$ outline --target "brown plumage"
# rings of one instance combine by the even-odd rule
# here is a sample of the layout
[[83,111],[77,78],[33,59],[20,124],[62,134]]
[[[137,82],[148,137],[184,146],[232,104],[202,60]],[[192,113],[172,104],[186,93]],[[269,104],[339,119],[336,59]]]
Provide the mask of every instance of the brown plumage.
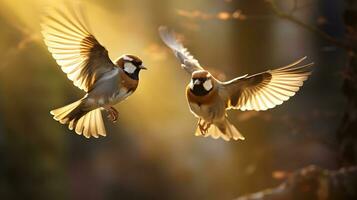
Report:
[[62,9],[56,9],[48,10],[47,14],[43,16],[43,23],[41,24],[44,41],[56,62],[66,74],[69,79],[72,80],[74,85],[86,92],[85,96],[79,100],[66,106],[50,111],[56,120],[63,124],[68,124],[69,130],[74,130],[79,135],[83,134],[86,138],[93,137],[105,136],[106,132],[100,110],[104,109],[109,113],[109,117],[111,121],[115,122],[118,116],[118,112],[113,106],[130,96],[136,89],[138,85],[139,73],[141,69],[146,69],[139,58],[133,55],[123,55],[114,63],[110,60],[107,49],[101,45],[89,29],[80,7],[75,7],[68,5]]
[[245,75],[226,82],[219,81],[215,78],[207,71],[203,69],[199,63],[187,50],[181,43],[176,40],[174,32],[169,31],[166,27],[159,27],[159,33],[164,43],[172,50],[184,69],[191,74],[191,81],[186,88],[186,94],[190,110],[199,119],[198,123],[198,127],[195,133],[196,136],[211,136],[216,139],[220,137],[227,141],[231,139],[237,140],[240,139],[244,140],[244,138],[236,128],[229,121],[227,117],[226,110],[230,109],[253,110],[259,111],[269,109],[281,104],[286,101],[297,92],[311,73],[311,69],[312,63],[304,65],[299,65],[306,57],[298,60],[286,66],[249,76]]
[[[199,105],[205,104],[207,105],[211,104],[216,101],[217,95],[218,90],[214,90],[210,92],[203,96],[199,96],[195,95],[193,91],[191,89],[189,84],[186,88],[186,96],[188,101],[192,103],[196,103]],[[196,72],[192,74],[192,79],[200,79],[209,78],[212,76],[206,71],[196,71]],[[212,81],[213,88],[215,83],[213,82]]]
[[213,103],[216,99],[214,98],[217,98],[217,91],[215,90],[211,92],[204,96],[198,96],[193,93],[189,86],[187,86],[186,89],[186,96],[188,101],[194,103],[195,103],[199,105],[205,104],[207,105]]
[[139,81],[131,78],[130,76],[125,73],[121,73],[120,75],[120,79],[118,81],[119,87],[123,87],[127,89],[128,91],[133,92],[136,90],[138,85]]

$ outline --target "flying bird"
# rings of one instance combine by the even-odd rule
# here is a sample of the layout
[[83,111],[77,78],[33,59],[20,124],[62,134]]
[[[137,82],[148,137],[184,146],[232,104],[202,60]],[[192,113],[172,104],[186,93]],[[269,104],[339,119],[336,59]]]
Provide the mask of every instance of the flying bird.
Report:
[[190,53],[177,39],[175,33],[162,25],[159,29],[160,36],[163,41],[173,52],[181,64],[182,68],[191,75],[191,80],[186,89],[186,95],[189,107],[194,116],[198,118],[197,128],[195,132],[195,136],[210,136],[216,139],[220,137],[227,141],[231,139],[236,140],[244,140],[244,137],[228,119],[226,111],[230,109],[238,109],[242,111],[252,110],[259,111],[270,109],[285,102],[297,92],[311,73],[311,67],[313,63],[302,65],[301,63],[306,57],[300,59],[286,66],[252,75],[247,74],[233,79],[227,82],[219,81],[200,65],[198,61]]
[[107,49],[100,44],[89,28],[87,21],[81,8],[73,6],[65,6],[63,9],[53,8],[44,14],[41,25],[44,41],[53,57],[62,70],[73,83],[73,84],[86,93],[83,98],[68,105],[51,111],[53,118],[63,124],[68,124],[69,130],[74,130],[79,135],[83,134],[87,138],[93,137],[106,136],[106,131],[102,117],[101,110],[105,109],[108,113],[108,118],[114,123],[118,117],[118,112],[113,106],[122,101],[132,94],[137,88],[139,80],[139,74],[140,70],[145,69],[142,60],[137,56],[126,54],[121,56],[113,62],[109,58]]

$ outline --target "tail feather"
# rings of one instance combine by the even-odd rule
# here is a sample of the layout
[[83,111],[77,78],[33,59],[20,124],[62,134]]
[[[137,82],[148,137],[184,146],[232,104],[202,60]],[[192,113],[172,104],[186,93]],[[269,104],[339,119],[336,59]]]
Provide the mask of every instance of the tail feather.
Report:
[[50,114],[54,115],[53,119],[54,118],[57,122],[58,120],[61,124],[65,124],[68,123],[68,114],[69,114],[81,104],[81,100],[79,100],[63,107],[55,109],[51,111],[50,110]]
[[237,140],[243,140],[245,139],[243,135],[237,130],[235,126],[228,121],[228,119],[225,119],[223,123],[219,124],[212,124],[208,130],[207,133],[203,134],[201,132],[199,128],[196,129],[195,135],[198,136],[202,136],[206,137],[210,136],[215,139],[221,138],[220,137],[226,141],[229,141],[230,139]]
[[102,136],[106,136],[106,132],[104,124],[102,117],[100,108],[95,109],[88,112],[84,107],[85,107],[82,100],[80,100],[60,108],[51,111],[50,114],[54,115],[54,119],[62,124],[69,124],[68,127],[71,131],[74,129],[77,134],[82,135],[82,134],[87,138],[93,137],[98,138],[100,134]]
[[100,134],[102,136],[106,136],[106,132],[100,109],[101,108],[96,109],[89,112],[79,119],[75,127],[75,132],[80,135],[83,134],[86,138],[90,138],[92,136],[96,138],[98,138]]

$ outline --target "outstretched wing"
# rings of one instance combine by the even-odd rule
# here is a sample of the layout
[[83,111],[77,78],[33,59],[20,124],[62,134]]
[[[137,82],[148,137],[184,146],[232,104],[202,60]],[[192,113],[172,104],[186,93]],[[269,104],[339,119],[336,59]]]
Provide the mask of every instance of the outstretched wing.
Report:
[[203,70],[199,63],[181,43],[176,39],[175,34],[174,32],[168,30],[168,28],[163,26],[159,26],[159,33],[161,38],[166,45],[171,48],[175,55],[179,60],[181,64],[181,65],[187,72],[191,74],[195,71],[199,70]]
[[298,65],[307,57],[305,57],[297,61],[286,66],[273,70],[268,70],[268,71],[250,76],[245,76],[223,83],[224,87],[227,91],[229,95],[228,102],[228,108],[239,109],[243,111],[248,110],[255,110],[257,111],[270,109],[285,102],[297,92],[311,73],[311,67],[314,63],[310,63],[305,65]]
[[45,43],[54,58],[63,71],[66,73],[68,78],[73,81],[74,85],[87,92],[89,91],[95,82],[104,73],[112,70],[115,66],[110,59],[108,55],[108,51],[102,46],[90,32],[84,18],[83,13],[80,8],[74,8],[71,6],[67,6],[62,9],[49,9],[43,17],[43,21],[41,25]]

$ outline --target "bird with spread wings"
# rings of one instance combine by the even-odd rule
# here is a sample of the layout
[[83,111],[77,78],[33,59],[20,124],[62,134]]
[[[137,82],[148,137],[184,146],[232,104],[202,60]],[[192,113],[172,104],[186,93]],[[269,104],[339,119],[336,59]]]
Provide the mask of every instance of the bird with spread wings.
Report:
[[43,21],[41,25],[45,44],[55,60],[62,70],[73,83],[77,87],[86,92],[84,97],[75,102],[60,108],[52,110],[50,114],[54,115],[54,119],[63,124],[68,124],[70,130],[74,129],[77,134],[83,135],[87,138],[92,137],[106,136],[106,132],[102,118],[101,109],[105,110],[109,113],[108,118],[115,123],[118,117],[118,112],[113,106],[122,101],[132,94],[137,89],[139,78],[139,73],[141,69],[146,69],[143,65],[141,59],[136,56],[126,54],[121,56],[114,62],[112,62],[105,47],[100,44],[90,30],[83,13],[81,7],[74,7],[74,5],[66,5],[60,9],[58,8],[49,8],[43,17]]
[[186,94],[190,110],[199,119],[197,129],[194,135],[201,136],[211,136],[216,139],[220,137],[227,141],[231,139],[237,140],[239,139],[244,140],[243,135],[229,122],[226,111],[230,109],[238,109],[242,111],[252,110],[259,111],[270,109],[285,102],[297,92],[311,73],[311,67],[314,63],[301,64],[306,58],[306,56],[288,65],[253,75],[245,75],[226,82],[220,81],[214,77],[206,70],[201,65],[177,39],[174,32],[163,26],[162,25],[159,29],[159,33],[163,42],[171,49],[181,64],[182,68],[188,72],[191,76],[191,80],[186,89]]

